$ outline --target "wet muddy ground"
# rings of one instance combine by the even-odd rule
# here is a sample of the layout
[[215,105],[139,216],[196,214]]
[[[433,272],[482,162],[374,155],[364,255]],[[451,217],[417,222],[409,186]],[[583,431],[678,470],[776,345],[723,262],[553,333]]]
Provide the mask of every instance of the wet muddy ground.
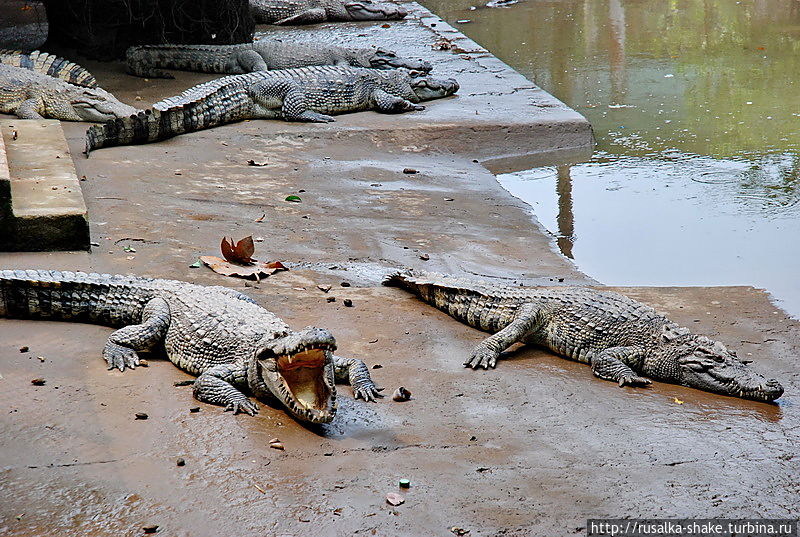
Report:
[[[74,269],[157,276],[239,288],[295,326],[322,325],[336,334],[341,354],[366,360],[376,381],[390,392],[402,384],[414,393],[410,402],[355,403],[342,386],[339,413],[331,425],[308,429],[277,409],[262,407],[258,417],[236,416],[192,399],[191,388],[172,385],[190,377],[155,356],[148,367],[122,373],[106,371],[99,353],[110,328],[62,323],[4,320],[0,324],[0,535],[29,536],[88,534],[100,536],[141,535],[143,526],[157,524],[164,536],[449,535],[455,525],[477,536],[582,535],[588,517],[794,517],[800,486],[800,414],[798,410],[800,327],[754,288],[636,288],[623,291],[668,313],[675,321],[722,340],[754,360],[753,367],[783,381],[787,392],[776,406],[750,402],[659,383],[648,389],[621,388],[593,377],[589,368],[535,349],[517,348],[492,371],[466,371],[460,362],[484,335],[413,299],[403,291],[377,285],[385,268],[408,265],[503,282],[596,284],[556,251],[551,237],[538,226],[528,206],[506,192],[475,155],[475,129],[454,125],[442,136],[448,147],[415,146],[412,128],[399,135],[390,126],[426,120],[363,113],[318,129],[267,122],[245,122],[142,147],[112,148],[81,158],[83,125],[64,125],[84,188],[96,248],[91,253],[1,254],[2,266]],[[198,255],[216,254],[221,236],[250,236],[258,237],[256,258],[285,261],[292,268],[254,285],[190,267]],[[117,72],[92,65],[102,83],[126,101],[156,97]],[[461,97],[429,106],[434,118],[457,106]],[[394,508],[384,502],[387,492],[402,492],[407,502]],[[180,74],[169,89],[202,77]],[[284,452],[267,447],[275,436],[287,447]],[[412,480],[407,492],[396,487],[402,477]],[[301,204],[283,201],[290,193],[302,196]],[[46,379],[44,387],[30,385],[36,376]],[[135,420],[135,412],[147,412],[148,420]],[[359,125],[376,126],[369,137]],[[333,285],[327,295],[316,284]]]

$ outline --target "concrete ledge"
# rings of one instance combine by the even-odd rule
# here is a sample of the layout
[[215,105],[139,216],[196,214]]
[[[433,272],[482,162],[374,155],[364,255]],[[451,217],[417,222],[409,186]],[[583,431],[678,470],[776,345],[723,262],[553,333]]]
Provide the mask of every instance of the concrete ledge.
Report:
[[[5,200],[6,213],[3,222],[3,233],[0,245],[3,249],[14,251],[76,250],[89,248],[89,232],[87,211],[64,134],[58,121],[2,120],[0,124],[5,149],[3,159],[0,163],[0,204]],[[7,163],[8,176],[7,187],[3,186],[3,160]]]

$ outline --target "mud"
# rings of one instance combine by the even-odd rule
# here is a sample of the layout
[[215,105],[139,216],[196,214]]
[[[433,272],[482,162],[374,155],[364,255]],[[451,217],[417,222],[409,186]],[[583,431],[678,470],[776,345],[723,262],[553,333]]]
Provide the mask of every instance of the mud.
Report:
[[[96,151],[90,159],[74,158],[90,214],[92,238],[98,245],[91,253],[1,254],[1,266],[76,269],[155,276],[239,288],[295,326],[322,325],[335,333],[342,354],[364,359],[389,394],[401,384],[414,392],[410,402],[355,403],[344,386],[338,416],[330,426],[308,429],[280,410],[262,406],[258,417],[234,416],[192,399],[191,388],[172,386],[190,377],[154,356],[149,367],[123,373],[106,371],[99,353],[109,328],[63,323],[4,320],[0,323],[0,534],[19,536],[86,534],[98,536],[142,535],[142,526],[158,524],[161,534],[178,536],[449,535],[452,525],[470,529],[473,536],[581,535],[588,517],[793,517],[800,486],[798,407],[800,327],[772,305],[763,292],[750,288],[641,288],[621,290],[668,313],[676,321],[752,355],[753,366],[783,381],[787,392],[776,406],[750,402],[659,383],[648,389],[621,388],[593,377],[589,368],[534,349],[516,349],[492,371],[465,371],[460,362],[484,335],[413,299],[401,290],[376,285],[386,267],[407,265],[506,282],[595,284],[558,253],[525,204],[509,195],[477,160],[470,128],[449,130],[449,149],[418,148],[390,130],[407,118],[364,113],[318,129],[270,122],[248,122],[184,136],[163,143]],[[256,258],[285,261],[292,269],[253,285],[190,267],[198,255],[215,254],[222,236],[245,237],[258,237]],[[93,65],[101,82],[130,103],[139,94],[151,99],[155,88]],[[84,125],[63,125],[74,155],[80,155]],[[183,74],[158,89],[171,89],[204,77]],[[384,502],[387,492],[402,492],[407,502],[395,508]],[[284,452],[267,447],[275,436],[287,447]],[[369,137],[356,124],[380,126]],[[411,489],[397,489],[400,478],[411,479]],[[289,194],[301,195],[302,203],[284,202]],[[43,387],[29,383],[36,376],[47,379]],[[135,420],[135,412],[147,412],[148,420]],[[317,284],[334,286],[326,295]]]

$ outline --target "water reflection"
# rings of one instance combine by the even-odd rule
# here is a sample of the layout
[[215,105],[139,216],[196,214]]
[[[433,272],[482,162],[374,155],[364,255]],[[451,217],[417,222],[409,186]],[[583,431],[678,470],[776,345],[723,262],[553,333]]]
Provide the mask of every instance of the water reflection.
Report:
[[800,232],[800,87],[800,0],[672,0],[586,0],[564,1],[525,0],[507,7],[469,11],[475,0],[429,0],[424,3],[448,21],[469,18],[474,22],[459,28],[538,84],[590,118],[597,136],[598,152],[589,163],[536,170],[503,177],[503,184],[534,206],[537,215],[556,236],[560,250],[592,276],[609,284],[676,285],[754,284],[771,290],[795,316],[800,316],[800,290],[793,284],[800,267],[800,255],[794,245]]

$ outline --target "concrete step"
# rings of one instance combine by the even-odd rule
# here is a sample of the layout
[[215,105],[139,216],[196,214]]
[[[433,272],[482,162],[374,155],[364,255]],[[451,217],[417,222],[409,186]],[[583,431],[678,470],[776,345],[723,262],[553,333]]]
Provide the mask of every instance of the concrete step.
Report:
[[8,120],[0,120],[0,208],[0,249],[9,251],[88,250],[90,243],[88,217],[79,182],[60,122],[53,120]]

